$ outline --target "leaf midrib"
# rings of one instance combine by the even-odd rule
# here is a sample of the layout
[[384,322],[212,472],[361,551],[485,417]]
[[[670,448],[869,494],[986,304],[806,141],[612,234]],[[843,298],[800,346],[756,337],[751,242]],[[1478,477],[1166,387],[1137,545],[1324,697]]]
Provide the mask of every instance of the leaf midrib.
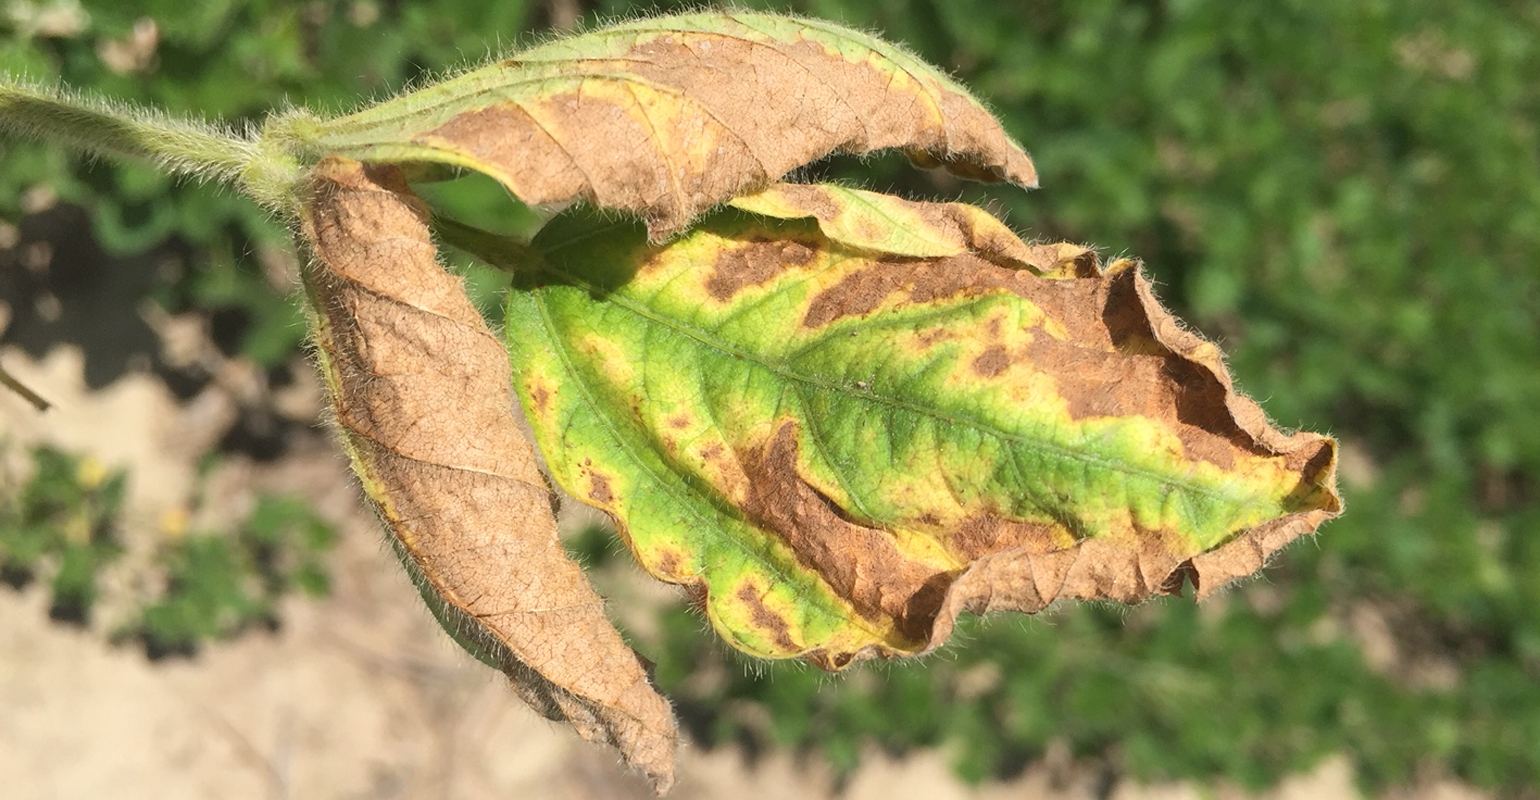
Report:
[[[706,332],[687,326],[657,312],[615,290],[605,291],[580,276],[557,266],[547,257],[542,269],[643,318],[690,338],[704,346],[765,369],[785,380],[902,410],[938,422],[967,425],[984,435],[992,436],[1006,443],[1013,442],[1055,458],[1084,466],[1099,467],[1121,475],[1149,480],[1161,485],[1233,506],[1247,507],[1266,500],[1253,492],[1239,502],[1232,495],[1195,483],[1072,449],[1057,443],[1005,430],[993,424],[960,415],[949,415],[904,401],[804,374],[765,360],[757,354],[735,346]],[[797,352],[803,352],[827,341],[828,333],[802,346]],[[564,244],[547,249],[548,256],[563,248]],[[878,521],[868,520],[871,524],[882,525]]]

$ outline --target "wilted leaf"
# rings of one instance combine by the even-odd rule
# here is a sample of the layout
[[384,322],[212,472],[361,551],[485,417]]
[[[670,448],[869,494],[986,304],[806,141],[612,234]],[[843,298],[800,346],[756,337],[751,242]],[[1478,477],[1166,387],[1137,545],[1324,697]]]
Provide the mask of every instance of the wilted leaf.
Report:
[[962,203],[893,203],[890,195],[832,185],[778,184],[754,194],[734,198],[728,205],[756,214],[781,219],[813,218],[827,237],[845,246],[904,257],[943,257],[975,252],[990,258],[1025,266],[1038,255],[1002,223],[983,209]]
[[302,212],[302,236],[313,257],[306,279],[316,313],[317,355],[331,395],[333,413],[356,472],[394,538],[395,546],[436,615],[472,652],[505,672],[519,695],[549,718],[569,721],[587,739],[613,743],[630,763],[645,770],[661,792],[671,784],[675,730],[669,706],[650,686],[637,655],[628,648],[603,614],[603,604],[558,541],[550,494],[515,420],[506,353],[468,300],[458,279],[440,269],[426,223],[426,212],[393,167],[366,168],[343,159],[328,159],[316,167],[314,193]]
[[475,169],[496,178],[521,200],[534,205],[583,198],[599,206],[641,214],[658,237],[676,232],[698,213],[832,152],[864,153],[891,147],[924,154],[963,175],[1035,186],[1037,176],[1030,160],[974,98],[943,74],[894,45],[827,22],[748,12],[711,12],[637,20],[539,46],[350,116],[324,123],[312,137],[317,148],[365,161],[420,162]]
[[[1004,241],[999,223],[973,211],[827,187],[782,187],[740,204],[794,220],[725,210],[670,245],[650,245],[640,228],[574,211],[550,223],[534,243],[544,256],[516,280],[506,329],[516,386],[554,476],[574,495],[615,514],[637,558],[654,576],[692,588],[719,633],[738,648],[765,657],[804,656],[829,669],[866,656],[916,653],[941,645],[961,610],[1038,610],[1061,598],[1139,601],[1192,579],[1201,594],[1260,567],[1270,553],[1338,512],[1332,441],[1312,434],[1285,435],[1269,427],[1256,405],[1233,392],[1216,347],[1183,330],[1156,303],[1133,261],[1116,261],[1103,273],[1085,248]],[[956,255],[896,256],[860,220],[874,215],[905,221],[899,249]]]

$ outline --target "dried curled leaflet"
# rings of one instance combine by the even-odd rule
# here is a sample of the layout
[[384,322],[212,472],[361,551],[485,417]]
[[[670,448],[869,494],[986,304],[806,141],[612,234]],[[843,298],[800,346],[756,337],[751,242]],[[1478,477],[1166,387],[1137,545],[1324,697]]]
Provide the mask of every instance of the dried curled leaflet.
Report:
[[311,256],[306,275],[317,351],[335,421],[356,472],[431,608],[468,648],[507,674],[514,691],[545,716],[569,722],[587,739],[614,744],[629,763],[645,771],[661,793],[671,784],[676,731],[670,707],[649,683],[641,662],[603,615],[603,602],[559,544],[548,488],[516,423],[506,353],[467,298],[459,280],[439,267],[423,205],[411,194],[396,169],[333,158],[317,165],[312,194],[301,211],[302,243]]
[[675,234],[701,212],[829,154],[901,149],[970,177],[1036,186],[1033,163],[990,113],[960,85],[895,45],[824,21],[742,11],[701,13],[640,19],[544,44],[352,115],[320,123],[309,135],[318,150],[372,162],[449,165],[489,174],[525,203],[538,204],[584,199],[600,207],[635,213],[646,220],[655,238]]

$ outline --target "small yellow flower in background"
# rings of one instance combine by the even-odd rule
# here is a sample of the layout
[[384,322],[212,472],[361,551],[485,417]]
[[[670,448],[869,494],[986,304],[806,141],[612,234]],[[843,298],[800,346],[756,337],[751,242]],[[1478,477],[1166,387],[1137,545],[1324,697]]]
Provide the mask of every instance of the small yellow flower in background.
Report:
[[190,515],[187,509],[180,506],[163,511],[159,518],[158,527],[162,537],[170,541],[178,541],[185,537],[190,523]]
[[98,489],[106,481],[108,474],[106,466],[94,456],[86,455],[80,460],[76,469],[75,479],[82,488],[91,491]]

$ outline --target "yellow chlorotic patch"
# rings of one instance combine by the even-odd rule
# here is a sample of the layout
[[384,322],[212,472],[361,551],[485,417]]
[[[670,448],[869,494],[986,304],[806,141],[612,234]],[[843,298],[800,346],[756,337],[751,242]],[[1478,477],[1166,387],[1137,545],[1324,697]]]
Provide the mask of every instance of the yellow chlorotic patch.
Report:
[[616,341],[599,334],[589,333],[576,342],[576,349],[592,356],[592,363],[602,369],[608,382],[612,385],[623,386],[634,383],[638,376],[637,367],[634,356]]

